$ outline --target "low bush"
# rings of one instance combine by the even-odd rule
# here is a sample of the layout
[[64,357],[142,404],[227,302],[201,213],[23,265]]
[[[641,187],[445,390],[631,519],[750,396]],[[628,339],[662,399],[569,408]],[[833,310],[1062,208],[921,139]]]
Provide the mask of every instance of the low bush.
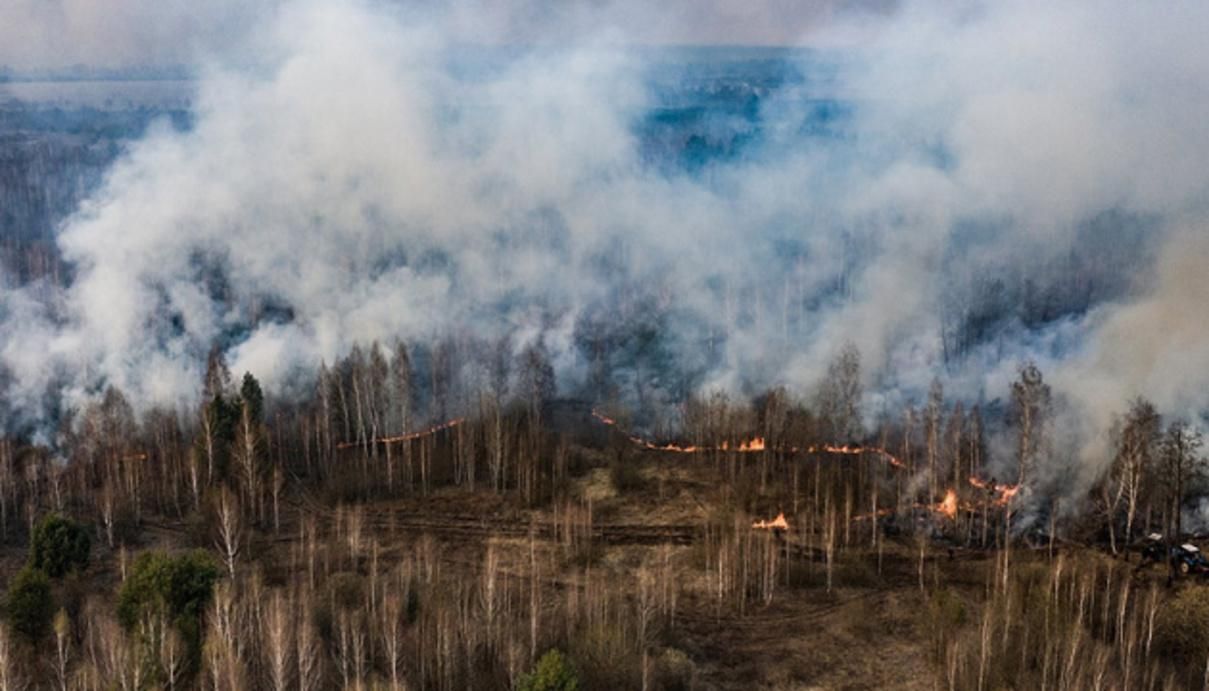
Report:
[[91,540],[88,530],[66,517],[56,514],[52,514],[43,518],[34,529],[31,539],[29,561],[31,566],[42,571],[51,578],[60,578],[72,571],[80,571],[87,567],[90,558]]
[[544,654],[538,661],[533,670],[521,676],[517,684],[518,691],[577,691],[580,686],[578,674],[570,659],[556,649],[552,649]]
[[5,605],[5,612],[13,630],[30,642],[35,644],[49,634],[51,621],[55,611],[55,605],[48,576],[42,571],[27,565],[16,574],[9,585]]

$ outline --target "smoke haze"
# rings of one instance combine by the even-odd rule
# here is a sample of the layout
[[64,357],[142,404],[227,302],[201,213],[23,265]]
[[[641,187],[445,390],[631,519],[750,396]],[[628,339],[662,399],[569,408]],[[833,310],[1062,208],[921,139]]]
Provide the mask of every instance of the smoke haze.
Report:
[[[441,4],[422,0],[381,0],[377,10],[405,17],[412,22],[424,21],[448,40],[483,45],[573,44],[595,37],[636,45],[782,45],[793,44],[831,25],[836,16],[855,14],[883,15],[898,4],[892,0],[811,0],[804,2],[781,0],[673,0],[656,4],[633,0],[574,0],[568,3],[545,0],[458,0]],[[251,29],[291,13],[292,0],[265,0],[253,3],[224,0],[196,3],[183,0],[115,0],[99,3],[83,0],[7,0],[0,8],[0,65],[20,71],[56,71],[79,67],[104,70],[194,65],[207,56],[240,53],[258,55],[263,47],[250,40]],[[355,2],[338,3],[351,12],[365,8]]]

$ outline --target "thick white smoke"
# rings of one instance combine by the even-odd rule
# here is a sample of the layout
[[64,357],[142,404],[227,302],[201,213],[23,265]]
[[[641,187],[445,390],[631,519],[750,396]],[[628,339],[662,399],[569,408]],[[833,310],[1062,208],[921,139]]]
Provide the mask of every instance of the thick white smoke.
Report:
[[[599,37],[576,25],[576,43],[512,51],[497,64],[458,67],[472,20],[462,11],[423,13],[331,0],[284,2],[244,29],[230,59],[208,61],[200,71],[195,126],[186,132],[158,129],[129,149],[99,190],[63,228],[58,243],[77,271],[70,289],[55,301],[12,290],[3,297],[0,351],[17,409],[38,410],[50,382],[66,382],[69,406],[113,382],[140,404],[187,401],[196,394],[205,352],[215,339],[226,339],[234,371],[252,370],[274,387],[363,341],[451,332],[549,334],[566,368],[575,367],[570,335],[578,320],[594,310],[625,319],[634,294],[650,295],[706,324],[707,335],[677,341],[678,357],[692,359],[712,341],[726,344],[705,382],[734,387],[782,382],[805,391],[846,340],[861,348],[873,397],[891,403],[925,390],[933,375],[949,377],[949,391],[971,398],[1003,396],[1021,358],[1035,358],[1089,422],[1079,437],[1088,449],[1130,395],[1147,394],[1173,413],[1204,407],[1209,361],[1196,307],[1209,290],[1203,275],[1206,177],[1209,55],[1199,46],[1209,7],[1176,2],[1159,14],[1122,2],[912,3],[888,14],[817,12],[801,28],[812,44],[843,43],[841,67],[827,92],[852,104],[852,119],[830,140],[801,134],[801,108],[818,93],[789,89],[763,105],[764,146],[698,176],[667,172],[645,160],[632,126],[650,104],[648,53],[622,48],[638,8],[604,4]],[[1072,257],[1092,267],[1122,244],[1111,226],[1098,238],[1094,220],[1113,213],[1141,219],[1145,236],[1127,288],[1107,302],[1036,328],[1012,321],[944,368],[946,318],[994,295],[980,280],[992,273],[1013,280],[1052,279]]]

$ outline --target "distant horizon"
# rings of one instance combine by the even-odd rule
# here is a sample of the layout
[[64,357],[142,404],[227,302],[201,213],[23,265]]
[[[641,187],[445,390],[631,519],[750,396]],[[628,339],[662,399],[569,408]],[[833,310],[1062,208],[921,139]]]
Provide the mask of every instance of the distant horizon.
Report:
[[[117,66],[80,63],[63,66],[39,67],[17,67],[0,63],[0,82],[59,81],[165,81],[194,80],[197,75],[198,64],[182,63],[148,63]],[[841,53],[842,48],[792,44],[769,45],[746,43],[669,43],[659,44],[639,43],[607,44],[605,48],[638,53],[652,53],[731,52],[773,56],[800,53]],[[527,52],[574,50],[573,45],[559,46],[544,43],[508,44],[464,43],[458,46],[458,50],[501,50]]]

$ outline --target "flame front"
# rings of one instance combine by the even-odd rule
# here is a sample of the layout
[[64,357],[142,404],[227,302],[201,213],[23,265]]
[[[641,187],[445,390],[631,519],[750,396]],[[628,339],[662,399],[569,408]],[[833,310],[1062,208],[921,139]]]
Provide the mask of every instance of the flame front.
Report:
[[843,455],[861,455],[866,453],[881,456],[888,464],[897,469],[905,469],[906,465],[896,457],[888,451],[881,447],[825,444],[820,446],[811,446],[806,450],[811,453],[825,453]]
[[1009,485],[999,484],[982,480],[975,476],[970,476],[968,480],[971,485],[977,488],[985,490],[997,495],[994,500],[996,505],[1001,506],[1007,506],[1021,489],[1021,484]]
[[948,489],[944,498],[937,506],[937,511],[950,519],[954,519],[958,511],[958,500],[956,491],[953,489]]
[[363,445],[384,444],[412,441],[433,435],[441,431],[455,427],[465,422],[465,418],[456,418],[423,430],[392,437],[382,437],[368,440],[364,442],[356,441],[337,444],[338,449],[350,448]]
[[[754,437],[748,440],[740,441],[738,445],[733,447],[726,440],[717,446],[706,446],[667,444],[658,444],[635,435],[626,435],[634,444],[647,450],[688,454],[713,451],[761,452],[770,448],[763,437]],[[907,469],[906,464],[884,448],[873,446],[823,444],[805,448],[805,452],[858,456],[866,454],[879,456],[891,467],[901,470]],[[1008,507],[1021,489],[1020,485],[1006,485],[983,480],[972,474],[967,480],[974,487],[985,490],[994,496],[993,502],[996,506]],[[950,518],[954,518],[960,507],[955,489],[949,489],[941,503],[930,507]],[[617,421],[593,409],[591,414],[603,424],[613,427],[619,427]],[[781,452],[796,453],[802,450],[796,447],[777,447]],[[771,526],[776,520],[771,522],[765,521],[758,522],[755,527]]]
[[1008,504],[1020,490],[1021,486],[1019,484],[1015,485],[1009,485],[1001,486],[997,488],[1000,493],[999,504],[1004,505]]
[[[648,450],[688,454],[718,450],[723,451],[732,450],[728,442],[724,441],[718,446],[679,445],[672,443],[660,444],[638,436],[627,434],[627,438],[637,446]],[[764,437],[755,437],[749,440],[742,440],[733,450],[737,452],[757,452],[766,450],[767,446]],[[612,427],[620,427],[616,420],[603,414],[596,410],[592,410],[592,416],[603,424]]]
[[[738,452],[751,452],[762,451],[766,449],[765,439],[762,437],[755,437],[749,440],[740,441],[738,446],[734,450]],[[725,441],[718,447],[721,450],[729,450],[729,443]]]
[[596,410],[592,410],[592,415],[601,422],[606,425],[611,426],[617,426],[618,423],[613,419],[603,414]]
[[763,520],[757,521],[752,524],[752,529],[775,530],[788,531],[790,527],[785,515],[781,512],[773,520]]
[[[650,450],[677,453],[696,453],[714,451],[732,451],[740,453],[761,452],[772,449],[766,439],[758,436],[743,440],[733,447],[729,441],[723,441],[717,446],[680,445],[672,443],[659,444],[635,435],[625,435],[637,446]],[[843,455],[855,455],[870,454],[882,457],[888,464],[897,469],[905,469],[906,465],[887,450],[879,447],[846,445],[825,444],[820,446],[812,446],[803,450],[810,453],[823,453]],[[621,427],[616,420],[593,409],[591,415],[603,424],[612,427]],[[791,447],[777,447],[778,450],[788,453],[797,453],[803,449]]]

